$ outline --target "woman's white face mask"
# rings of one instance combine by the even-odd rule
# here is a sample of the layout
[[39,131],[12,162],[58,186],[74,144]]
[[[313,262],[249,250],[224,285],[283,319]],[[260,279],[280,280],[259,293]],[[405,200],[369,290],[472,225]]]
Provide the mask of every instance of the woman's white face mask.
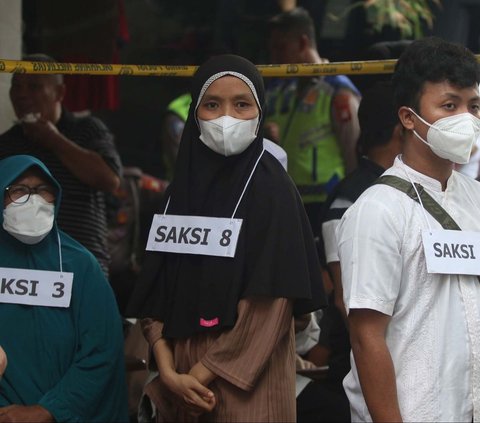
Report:
[[439,119],[432,124],[428,123],[413,110],[410,108],[408,109],[426,125],[430,127],[427,133],[427,140],[425,140],[414,130],[416,137],[429,146],[436,155],[442,158],[447,159],[455,163],[462,164],[468,163],[471,153],[474,144],[480,135],[480,119],[474,116],[470,113],[463,113]]
[[21,204],[11,203],[4,208],[3,215],[3,226],[4,230],[17,239],[22,242],[29,245],[36,244],[43,240],[53,228],[54,218],[54,204],[50,203],[45,200],[38,194],[32,194],[27,202]]
[[228,115],[225,115],[218,118],[206,121],[198,119],[200,134],[200,140],[209,148],[219,154],[226,156],[230,156],[239,154],[246,150],[248,147],[256,138],[258,129],[259,117],[253,119],[245,120],[235,118]]

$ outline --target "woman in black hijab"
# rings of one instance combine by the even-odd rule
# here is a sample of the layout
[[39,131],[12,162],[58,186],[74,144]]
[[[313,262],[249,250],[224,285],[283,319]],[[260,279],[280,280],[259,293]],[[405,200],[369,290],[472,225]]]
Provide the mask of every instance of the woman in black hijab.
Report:
[[[293,316],[307,313],[325,306],[321,272],[310,227],[300,198],[291,180],[279,162],[263,148],[264,90],[262,78],[254,65],[240,56],[224,55],[212,58],[200,67],[193,78],[192,102],[180,145],[174,176],[162,214],[185,220],[173,229],[153,224],[147,249],[160,250],[147,253],[139,280],[128,309],[128,316],[143,318],[144,334],[151,345],[160,376],[146,387],[147,393],[167,420],[185,421],[198,418],[207,421],[295,421],[295,354]],[[194,228],[188,229],[190,216],[204,217],[209,223],[214,218],[241,219],[241,227],[231,256],[222,256],[215,252],[200,250],[210,231],[204,229],[193,238]],[[219,244],[235,244],[234,231],[225,230]],[[183,243],[194,250],[172,253],[171,245]],[[154,247],[157,241],[162,241],[167,250]]]

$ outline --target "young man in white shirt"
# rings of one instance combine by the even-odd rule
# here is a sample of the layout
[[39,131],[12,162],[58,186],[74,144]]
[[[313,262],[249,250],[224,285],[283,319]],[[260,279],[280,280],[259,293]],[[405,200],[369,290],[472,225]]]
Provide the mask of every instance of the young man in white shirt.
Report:
[[475,269],[470,276],[462,268],[475,258],[477,246],[467,237],[464,244],[473,246],[466,259],[455,252],[463,244],[441,243],[456,260],[455,268],[441,274],[427,267],[429,235],[436,231],[446,237],[448,233],[436,219],[423,195],[423,190],[444,209],[462,230],[461,236],[468,237],[470,232],[480,232],[480,183],[455,171],[454,164],[468,161],[472,146],[480,133],[479,69],[475,56],[466,48],[432,37],[413,42],[400,57],[393,77],[395,106],[404,129],[405,141],[403,153],[384,174],[403,179],[414,194],[424,201],[413,199],[399,188],[382,184],[371,186],[346,212],[337,231],[345,305],[348,315],[352,352],[352,369],[343,382],[351,405],[352,421],[478,421],[480,416],[480,286]]

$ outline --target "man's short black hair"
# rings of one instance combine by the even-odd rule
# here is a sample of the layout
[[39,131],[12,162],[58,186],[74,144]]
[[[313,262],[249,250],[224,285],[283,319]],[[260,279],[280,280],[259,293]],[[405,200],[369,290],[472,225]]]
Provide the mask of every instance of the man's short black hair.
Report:
[[273,30],[277,30],[282,33],[293,33],[299,36],[306,34],[314,46],[316,46],[316,35],[314,22],[308,11],[302,7],[296,7],[290,10],[280,13],[271,18],[268,23],[269,32],[270,34]]
[[[26,61],[41,62],[57,62],[54,58],[46,54],[42,53],[34,53],[30,54],[24,55],[22,59]],[[63,82],[63,74],[48,74],[48,75],[52,76],[52,80],[54,80],[56,84],[62,84]]]
[[425,82],[437,83],[446,81],[460,88],[472,87],[480,82],[480,76],[479,65],[474,54],[464,46],[446,41],[437,37],[428,37],[412,42],[405,50],[400,57],[396,65],[392,80],[394,89],[394,103],[397,110],[402,106],[408,106],[418,111],[420,97],[422,93]]
[[[397,41],[385,41],[377,42],[368,46],[362,53],[358,60],[387,60],[398,59],[408,45],[412,44],[412,40],[399,40]],[[391,81],[392,75],[390,74],[368,74],[364,75],[351,75],[350,78],[361,93],[366,89],[374,84],[378,81]]]
[[367,155],[373,147],[387,144],[391,140],[395,126],[399,123],[398,116],[393,104],[393,91],[391,81],[378,81],[363,92],[358,111],[358,116],[360,128],[360,137],[358,141],[358,151],[360,155]]

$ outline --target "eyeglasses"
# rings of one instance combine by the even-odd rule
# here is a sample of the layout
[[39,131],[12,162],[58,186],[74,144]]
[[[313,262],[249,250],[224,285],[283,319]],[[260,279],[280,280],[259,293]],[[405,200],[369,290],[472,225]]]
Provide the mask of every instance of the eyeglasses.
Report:
[[45,201],[50,202],[54,202],[56,194],[55,190],[52,186],[43,184],[35,187],[30,187],[26,185],[22,184],[17,184],[6,187],[5,191],[11,201],[17,204],[22,204],[26,203],[29,199],[31,194],[37,194],[41,196]]

